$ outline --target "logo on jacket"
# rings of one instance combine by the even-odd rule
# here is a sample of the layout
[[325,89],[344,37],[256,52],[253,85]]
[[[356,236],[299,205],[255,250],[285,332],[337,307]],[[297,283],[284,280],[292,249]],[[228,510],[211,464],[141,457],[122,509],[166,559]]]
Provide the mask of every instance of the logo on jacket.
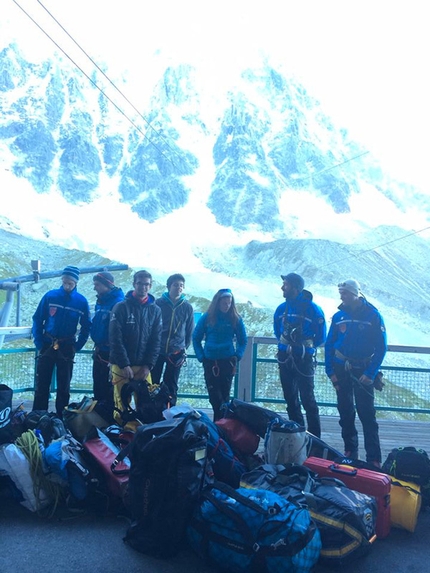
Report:
[[57,311],[57,307],[50,307],[49,310],[49,314],[50,316],[54,316],[55,315]]
[[341,333],[345,333],[347,329],[347,327],[345,323],[341,323],[339,326],[339,329]]

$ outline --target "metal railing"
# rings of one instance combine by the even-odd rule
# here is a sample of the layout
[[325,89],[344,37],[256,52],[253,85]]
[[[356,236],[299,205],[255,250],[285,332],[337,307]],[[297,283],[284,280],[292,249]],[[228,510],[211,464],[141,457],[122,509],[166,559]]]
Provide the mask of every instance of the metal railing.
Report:
[[[400,417],[408,415],[417,418],[430,414],[430,348],[399,346],[390,346],[383,367],[385,387],[382,392],[375,392],[375,404],[380,417]],[[276,339],[267,337],[250,337],[246,352],[239,366],[235,381],[233,395],[243,400],[256,402],[271,408],[284,403],[276,358]],[[8,384],[17,395],[34,391],[36,354],[34,348],[20,348],[0,348],[0,382]],[[198,407],[209,407],[208,399],[202,368],[193,354],[189,354],[180,376],[180,399]],[[335,390],[325,374],[323,363],[323,349],[319,349],[315,381],[315,394],[322,414],[337,415]],[[84,349],[77,354],[72,382],[71,393],[77,395],[92,394],[92,350]],[[51,390],[55,391],[55,379]]]

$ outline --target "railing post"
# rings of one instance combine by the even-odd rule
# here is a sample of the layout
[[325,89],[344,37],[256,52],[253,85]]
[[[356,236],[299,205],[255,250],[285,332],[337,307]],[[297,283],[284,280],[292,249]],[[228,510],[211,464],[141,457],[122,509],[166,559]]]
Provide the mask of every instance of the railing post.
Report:
[[245,401],[251,401],[251,386],[253,367],[253,352],[254,338],[249,336],[246,349],[244,354],[240,362],[240,366],[239,370],[237,394],[238,399]]

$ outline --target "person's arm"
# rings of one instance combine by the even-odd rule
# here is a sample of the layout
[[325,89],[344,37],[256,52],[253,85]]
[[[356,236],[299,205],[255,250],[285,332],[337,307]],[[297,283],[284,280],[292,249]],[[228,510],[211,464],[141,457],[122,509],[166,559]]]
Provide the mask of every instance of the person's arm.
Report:
[[45,294],[40,301],[34,314],[33,317],[32,334],[34,341],[35,346],[37,350],[41,350],[43,343],[43,339],[44,325],[46,313],[45,311],[47,298]]
[[192,307],[190,304],[188,315],[186,319],[185,332],[185,349],[187,349],[190,345],[191,344],[194,327],[194,312]]
[[154,304],[151,309],[154,313],[151,329],[145,350],[144,360],[145,364],[148,368],[148,372],[154,367],[160,353],[161,346],[162,324],[162,315],[160,307]]
[[199,362],[202,362],[205,357],[202,342],[205,334],[207,313],[205,313],[199,319],[193,333],[193,338],[192,336],[194,350],[197,358]]
[[333,317],[325,343],[325,368],[327,376],[331,379],[334,374],[333,358],[334,356],[334,344],[336,341],[337,333],[337,329]]
[[285,309],[286,303],[283,303],[277,308],[274,314],[273,321],[273,328],[275,336],[279,342],[280,340],[283,328],[282,322],[285,311]]
[[123,333],[124,323],[127,313],[125,307],[126,303],[119,303],[113,308],[109,325],[109,337],[110,353],[109,360],[111,364],[115,364],[123,369],[127,366],[131,366],[131,365],[124,343],[124,335]]
[[77,341],[75,345],[76,351],[78,351],[82,349],[87,341],[88,340],[91,328],[91,318],[89,305],[87,300],[85,299],[82,306],[82,314],[80,318],[80,330]]
[[375,319],[372,323],[372,332],[374,344],[374,352],[370,362],[363,374],[365,376],[372,382],[381,366],[387,351],[387,339],[384,321],[378,311],[375,315]]
[[236,326],[236,355],[239,361],[243,357],[247,344],[247,336],[245,327],[242,318],[240,317]]
[[314,327],[315,331],[314,338],[314,347],[318,347],[324,343],[326,339],[327,330],[326,329],[326,323],[323,311],[318,305],[315,305]]

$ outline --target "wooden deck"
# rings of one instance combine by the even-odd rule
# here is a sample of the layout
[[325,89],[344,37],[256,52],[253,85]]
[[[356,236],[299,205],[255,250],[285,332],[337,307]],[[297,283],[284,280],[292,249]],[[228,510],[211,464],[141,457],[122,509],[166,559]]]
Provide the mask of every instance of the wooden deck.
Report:
[[[419,421],[397,420],[378,419],[382,456],[382,461],[384,461],[389,453],[393,448],[411,446],[424,449],[430,455],[430,422]],[[342,452],[344,451],[343,441],[341,437],[341,429],[338,422],[339,420],[338,416],[321,416],[322,439],[330,445]],[[361,424],[357,417],[356,423],[359,434],[359,458],[365,460],[365,453],[363,441],[363,434]],[[24,409],[31,412],[32,405],[32,401],[24,401]],[[55,407],[54,402],[50,402],[50,411],[55,411]],[[213,414],[211,409],[203,409],[209,415]],[[285,412],[279,412],[285,415]]]
[[[393,448],[403,446],[413,446],[417,448],[422,448],[430,454],[430,422],[378,419],[380,440],[382,453],[382,460],[384,461],[389,453]],[[343,441],[341,437],[341,429],[338,423],[339,418],[336,416],[321,416],[322,439],[330,445],[343,452]],[[359,449],[360,459],[365,459],[365,455],[361,423],[357,420],[356,424],[359,434]]]

